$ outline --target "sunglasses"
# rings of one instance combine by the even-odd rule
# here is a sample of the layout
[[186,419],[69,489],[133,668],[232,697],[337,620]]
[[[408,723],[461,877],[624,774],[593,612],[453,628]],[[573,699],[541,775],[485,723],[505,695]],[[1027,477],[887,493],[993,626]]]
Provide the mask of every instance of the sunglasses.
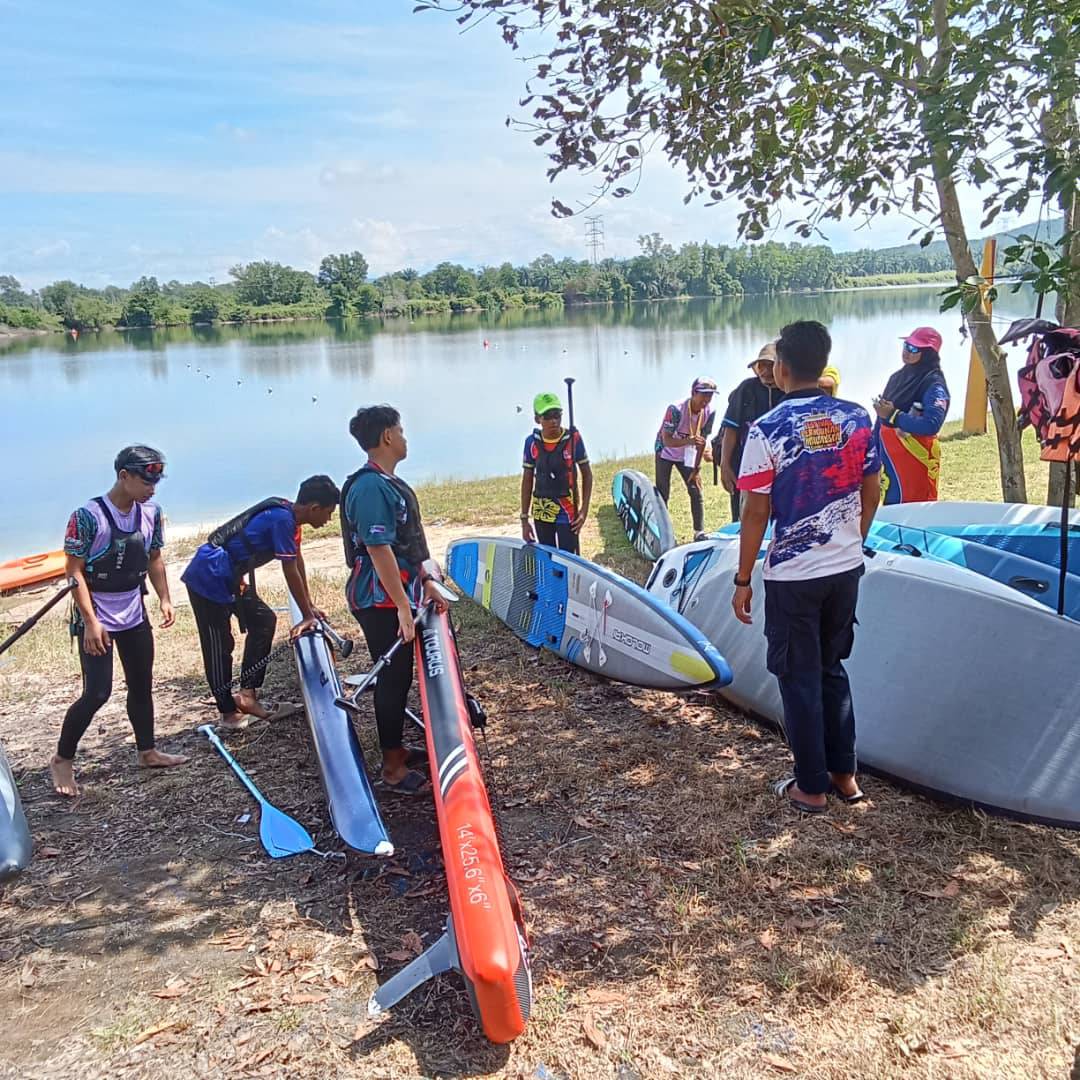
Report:
[[904,351],[910,354],[915,354],[921,352],[921,347],[916,346],[911,344],[912,343],[905,342],[903,346]]
[[546,420],[560,420],[563,414],[561,409],[552,409],[541,414],[541,419]]
[[165,466],[163,462],[152,462],[144,465],[132,466],[126,467],[126,471],[138,476],[146,482],[151,484],[155,484],[163,479]]

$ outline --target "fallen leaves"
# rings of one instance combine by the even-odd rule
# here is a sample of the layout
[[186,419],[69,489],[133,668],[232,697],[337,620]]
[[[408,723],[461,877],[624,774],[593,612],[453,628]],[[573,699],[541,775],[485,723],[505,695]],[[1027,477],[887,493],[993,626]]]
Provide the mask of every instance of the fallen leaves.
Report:
[[758,940],[762,947],[770,952],[778,943],[779,937],[775,929],[770,927],[758,935]]
[[958,880],[952,879],[941,889],[918,890],[919,895],[923,896],[930,899],[953,899],[958,896],[961,890],[961,885]]
[[151,1039],[163,1033],[179,1027],[186,1022],[178,1020],[171,1020],[173,1021],[162,1022],[145,1029],[135,1036],[132,1041],[133,1045],[138,1045]]
[[599,1028],[593,1015],[590,1013],[585,1016],[583,1023],[583,1031],[586,1039],[592,1046],[598,1050],[602,1050],[606,1048],[608,1040],[603,1031]]
[[798,1071],[796,1066],[786,1059],[778,1055],[767,1052],[762,1053],[763,1060],[772,1068],[778,1071],[789,1073],[793,1073]]

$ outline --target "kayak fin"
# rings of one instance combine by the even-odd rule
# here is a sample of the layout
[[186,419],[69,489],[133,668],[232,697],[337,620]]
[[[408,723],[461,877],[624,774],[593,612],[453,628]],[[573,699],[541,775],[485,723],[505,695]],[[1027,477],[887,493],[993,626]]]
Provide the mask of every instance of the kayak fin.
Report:
[[378,1016],[394,1006],[418,987],[435,976],[452,971],[460,971],[460,961],[453,930],[452,920],[448,920],[445,933],[431,946],[378,988],[368,1001],[368,1015],[372,1017]]

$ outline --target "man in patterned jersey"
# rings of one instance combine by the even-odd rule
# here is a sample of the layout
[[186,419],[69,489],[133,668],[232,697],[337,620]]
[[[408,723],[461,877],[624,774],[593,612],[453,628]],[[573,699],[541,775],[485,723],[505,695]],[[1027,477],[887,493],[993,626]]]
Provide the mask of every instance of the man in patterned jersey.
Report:
[[846,802],[858,802],[864,797],[856,781],[855,718],[849,683],[843,664],[853,646],[856,602],[863,565],[863,544],[877,508],[880,489],[878,452],[869,415],[861,406],[825,395],[817,384],[827,363],[832,342],[823,324],[801,320],[784,327],[777,343],[776,380],[786,399],[757,420],[749,429],[737,487],[745,493],[741,521],[740,556],[732,604],[737,619],[751,623],[751,575],[770,519],[774,529],[763,566],[768,669],[777,677],[783,702],[785,731],[794,757],[794,776],[778,782],[774,788],[797,810],[814,815],[825,812],[829,792]]

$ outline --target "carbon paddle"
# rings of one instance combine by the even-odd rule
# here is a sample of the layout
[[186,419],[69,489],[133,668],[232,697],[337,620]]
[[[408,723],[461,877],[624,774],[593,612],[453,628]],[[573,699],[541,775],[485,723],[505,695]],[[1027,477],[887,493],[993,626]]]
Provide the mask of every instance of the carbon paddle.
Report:
[[314,850],[315,846],[313,839],[300,823],[271,804],[263,795],[221,742],[212,725],[206,724],[198,728],[208,739],[230,766],[260,806],[260,839],[268,855],[276,859]]

